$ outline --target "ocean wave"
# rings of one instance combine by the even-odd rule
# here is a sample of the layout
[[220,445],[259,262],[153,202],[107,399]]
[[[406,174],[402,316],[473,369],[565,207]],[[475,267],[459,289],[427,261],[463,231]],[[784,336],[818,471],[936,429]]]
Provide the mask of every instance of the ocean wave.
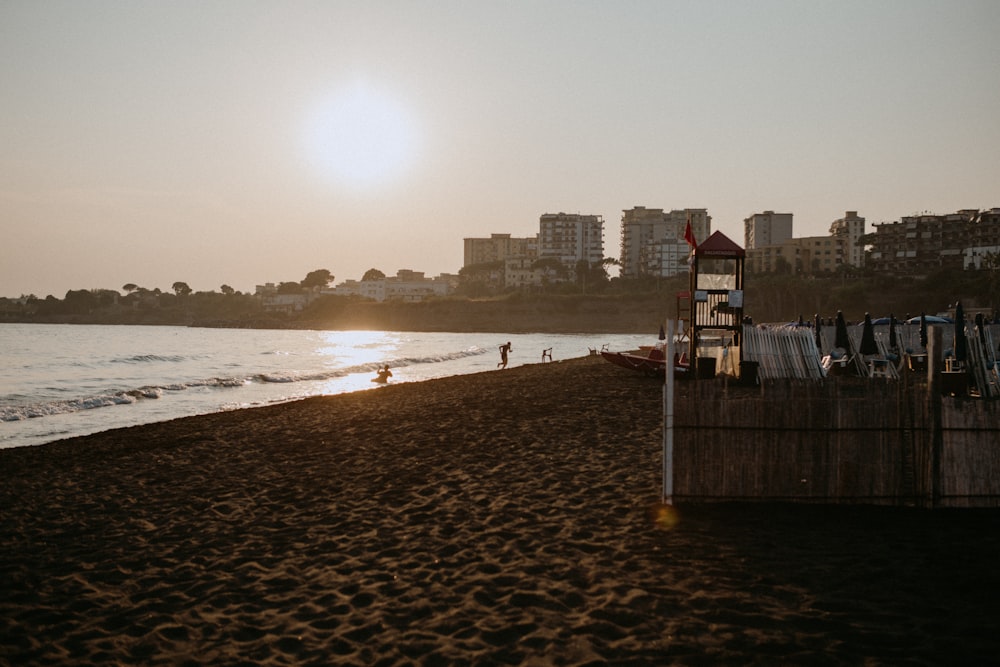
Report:
[[239,387],[244,385],[248,382],[248,378],[234,377],[216,377],[198,380],[194,380],[183,384],[172,384],[163,388],[172,391],[180,391],[194,387],[217,387],[226,388]]
[[138,389],[127,391],[127,395],[137,398],[157,399],[161,397],[164,389],[159,387],[143,387]]
[[487,353],[486,349],[478,347],[473,347],[465,350],[437,355],[432,355],[420,357],[407,358],[403,359],[399,365],[403,366],[412,364],[437,363],[466,358],[474,356],[479,356]]
[[0,406],[0,422],[9,422],[115,406],[133,404],[143,400],[155,400],[161,398],[165,392],[179,392],[195,387],[235,387],[244,385],[246,380],[235,378],[212,378],[207,380],[198,380],[187,383],[158,386],[147,386],[103,393],[91,396],[29,404]]
[[134,403],[141,398],[155,398],[151,393],[135,390],[135,392],[119,392],[69,400],[55,401],[19,406],[5,406],[0,409],[0,421],[8,422],[76,412],[93,409]]
[[436,355],[413,357],[407,357],[369,362],[340,368],[309,372],[294,372],[280,373],[272,372],[255,375],[252,380],[267,383],[320,382],[361,373],[372,373],[389,364],[390,368],[401,368],[418,365],[439,363],[481,355],[488,352],[481,348],[475,347],[464,350]]
[[[80,398],[56,400],[29,404],[0,406],[0,421],[9,422],[115,406],[133,404],[140,401],[158,399],[168,392],[181,392],[194,388],[213,388],[226,389],[240,387],[250,383],[283,384],[322,382],[355,374],[372,373],[387,364],[392,368],[439,363],[485,354],[487,350],[477,347],[434,355],[407,357],[369,362],[348,367],[309,372],[295,371],[268,371],[245,376],[224,376],[114,390]],[[184,358],[177,356],[142,355],[134,357],[122,357],[120,361],[134,363],[149,361],[178,361]]]
[[167,362],[174,363],[186,361],[186,357],[182,355],[168,355],[142,354],[116,358],[110,360],[110,363],[121,363],[132,364],[158,362]]
[[296,374],[288,373],[275,373],[264,373],[253,376],[255,380],[266,383],[290,383],[302,380],[303,379],[308,379],[308,376],[300,376]]

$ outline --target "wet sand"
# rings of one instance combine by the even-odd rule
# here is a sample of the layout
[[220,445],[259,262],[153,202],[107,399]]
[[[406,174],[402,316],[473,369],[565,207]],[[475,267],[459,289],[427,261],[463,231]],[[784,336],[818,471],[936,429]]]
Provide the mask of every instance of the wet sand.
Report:
[[592,357],[412,384],[118,430],[36,447],[0,451],[0,664],[267,664],[802,665],[999,664],[1000,511],[754,504],[680,504],[672,516],[657,512],[661,481],[661,385]]

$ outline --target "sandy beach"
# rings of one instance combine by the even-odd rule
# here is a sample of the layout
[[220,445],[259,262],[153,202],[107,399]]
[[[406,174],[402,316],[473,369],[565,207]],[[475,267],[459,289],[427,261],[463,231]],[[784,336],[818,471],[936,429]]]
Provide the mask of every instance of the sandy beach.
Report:
[[658,383],[590,357],[198,417],[114,431],[41,446],[0,451],[0,664],[541,665],[1000,665],[1000,511],[773,504],[680,504],[670,516],[656,510],[661,488],[661,388]]

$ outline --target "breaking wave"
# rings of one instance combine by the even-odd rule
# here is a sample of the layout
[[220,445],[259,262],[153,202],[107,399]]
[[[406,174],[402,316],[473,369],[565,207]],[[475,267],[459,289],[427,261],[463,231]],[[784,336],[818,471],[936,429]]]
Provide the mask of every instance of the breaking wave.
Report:
[[147,363],[164,362],[177,363],[186,361],[187,357],[180,355],[166,355],[144,354],[142,355],[134,355],[126,357],[121,357],[110,360],[110,363],[117,363],[136,364]]
[[[132,404],[142,401],[160,399],[165,393],[182,392],[197,388],[226,390],[256,383],[315,383],[361,373],[372,373],[387,363],[393,368],[440,363],[485,354],[486,350],[476,347],[465,350],[438,355],[400,358],[367,363],[347,367],[317,371],[270,371],[241,376],[214,377],[142,387],[116,389],[89,396],[22,405],[0,405],[0,421],[9,422],[94,409]],[[148,361],[181,361],[182,357],[151,355],[142,355],[117,359],[116,363],[142,363]]]

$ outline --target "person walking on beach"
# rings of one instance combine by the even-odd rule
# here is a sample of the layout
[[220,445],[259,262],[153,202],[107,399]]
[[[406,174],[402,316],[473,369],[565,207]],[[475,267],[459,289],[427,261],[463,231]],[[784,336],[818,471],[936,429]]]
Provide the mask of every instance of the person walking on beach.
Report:
[[503,345],[499,346],[500,356],[501,354],[501,360],[498,364],[498,368],[506,368],[508,361],[508,354],[512,349],[511,342],[508,342]]

